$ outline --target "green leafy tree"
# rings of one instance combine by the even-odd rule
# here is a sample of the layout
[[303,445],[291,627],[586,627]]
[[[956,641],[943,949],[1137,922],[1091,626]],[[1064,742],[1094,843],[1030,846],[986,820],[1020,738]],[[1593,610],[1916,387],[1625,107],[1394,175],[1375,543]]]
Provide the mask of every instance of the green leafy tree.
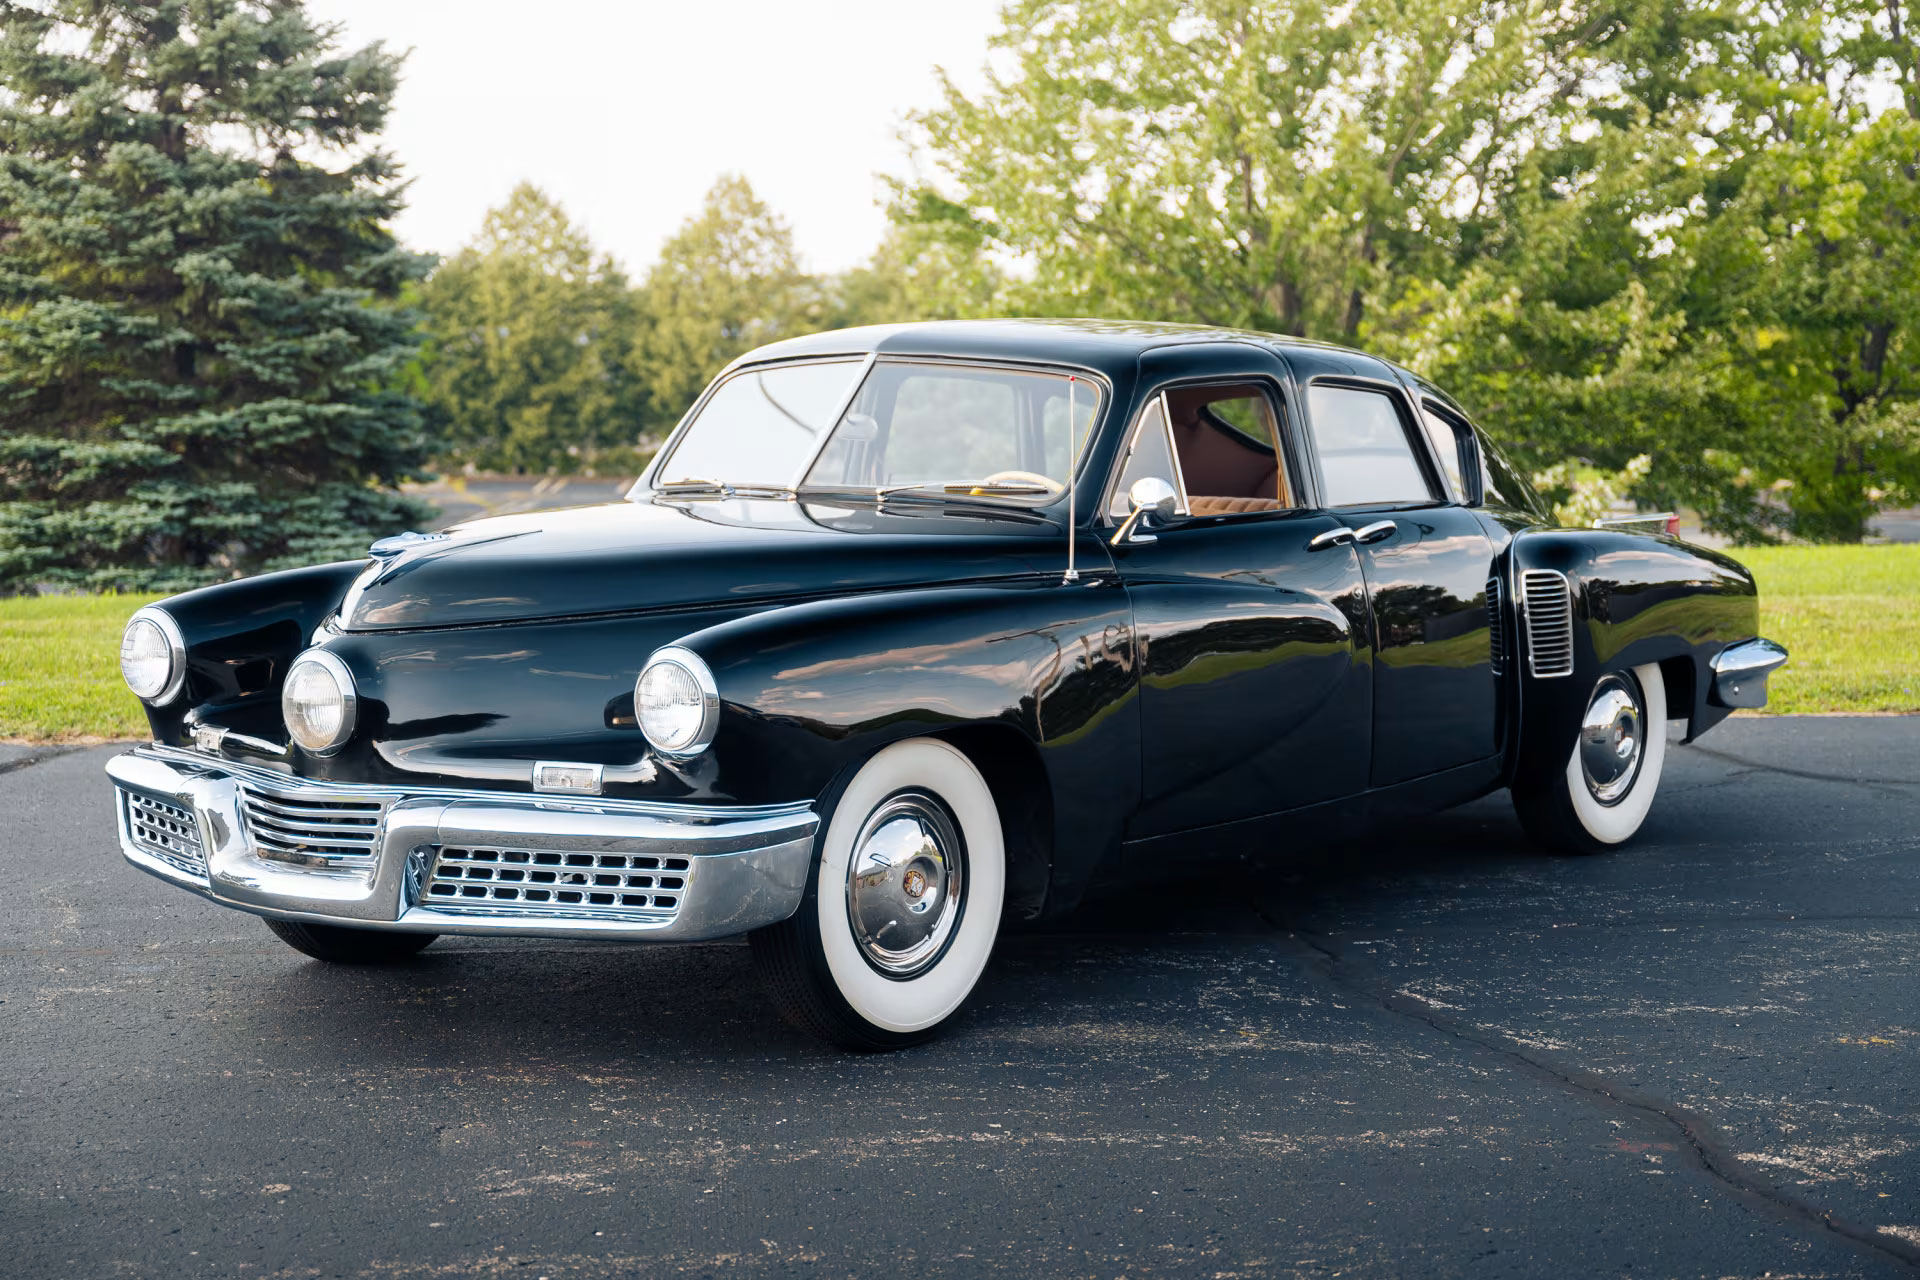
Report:
[[670,428],[715,373],[735,356],[765,343],[827,327],[827,307],[819,281],[801,270],[788,226],[761,202],[743,177],[728,175],[714,185],[700,210],[667,242],[640,291],[641,322],[631,358],[645,389],[654,429]]
[[1594,19],[1574,9],[1492,0],[1412,0],[1357,6],[1325,0],[1016,0],[994,42],[1006,65],[975,98],[948,84],[944,106],[917,119],[930,181],[902,206],[918,225],[951,228],[1032,271],[1013,297],[1021,309],[1183,319],[1350,340],[1358,334],[1369,302],[1400,271],[1457,253],[1524,156],[1568,127],[1565,87],[1580,82],[1598,44],[1625,16]]
[[415,316],[391,303],[425,263],[397,246],[386,226],[402,202],[393,162],[367,144],[384,123],[401,61],[377,45],[342,54],[334,33],[285,0],[48,0],[43,4],[0,3],[0,552],[0,586],[175,587],[264,567],[363,553],[369,537],[394,532],[425,514],[392,488],[415,472],[426,449],[418,403],[394,388],[396,373],[413,349]]
[[550,198],[530,184],[520,184],[505,204],[489,213],[477,241],[440,265],[420,292],[429,340],[423,365],[427,399],[446,419],[450,457],[482,468],[531,471],[593,470],[598,464],[630,468],[642,422],[643,392],[626,359],[638,313],[626,278]]

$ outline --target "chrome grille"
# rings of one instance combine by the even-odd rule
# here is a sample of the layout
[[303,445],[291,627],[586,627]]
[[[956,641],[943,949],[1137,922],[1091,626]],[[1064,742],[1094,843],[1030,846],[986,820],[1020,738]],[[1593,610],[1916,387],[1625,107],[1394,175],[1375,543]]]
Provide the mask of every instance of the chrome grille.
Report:
[[1490,631],[1490,645],[1491,667],[1493,674],[1500,675],[1504,673],[1506,662],[1505,634],[1501,612],[1501,584],[1498,576],[1487,580],[1485,591],[1485,605]]
[[257,786],[242,787],[242,807],[250,838],[257,851],[264,857],[303,862],[313,859],[371,859],[377,850],[386,803],[375,799],[347,798],[338,799],[284,798]]
[[1573,671],[1573,627],[1571,591],[1567,577],[1558,571],[1534,569],[1523,571],[1521,584],[1528,648],[1529,669],[1535,677],[1567,676]]
[[691,864],[687,858],[590,852],[461,847],[442,847],[425,890],[426,902],[437,910],[549,915],[575,918],[664,919],[676,914],[686,889]]
[[204,878],[206,873],[203,847],[195,818],[189,809],[142,793],[121,789],[129,833],[133,843],[144,852],[183,873]]

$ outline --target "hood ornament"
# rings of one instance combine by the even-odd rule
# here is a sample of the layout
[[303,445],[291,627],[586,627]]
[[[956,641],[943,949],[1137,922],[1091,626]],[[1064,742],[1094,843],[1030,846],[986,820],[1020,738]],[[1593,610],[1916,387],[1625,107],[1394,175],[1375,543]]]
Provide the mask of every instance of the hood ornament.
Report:
[[448,540],[450,535],[443,532],[427,533],[409,531],[377,540],[369,548],[369,556],[382,559],[398,555],[422,545]]

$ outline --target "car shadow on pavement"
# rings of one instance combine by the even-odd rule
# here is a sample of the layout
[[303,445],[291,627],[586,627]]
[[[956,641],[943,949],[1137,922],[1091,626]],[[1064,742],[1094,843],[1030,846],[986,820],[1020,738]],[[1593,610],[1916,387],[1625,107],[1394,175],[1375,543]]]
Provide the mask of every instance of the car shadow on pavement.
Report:
[[[338,967],[286,955],[273,965],[227,1027],[239,1042],[348,1047],[356,1063],[401,1069],[529,1070],[615,1074],[672,1062],[838,1056],[782,1023],[762,994],[747,947],[739,942],[674,946],[446,937],[408,963],[378,968]],[[1424,820],[1416,833],[1284,857],[1245,857],[1207,865],[1195,874],[1103,895],[1064,919],[1005,933],[974,1005],[936,1046],[910,1053],[965,1051],[969,1041],[987,1047],[1001,1035],[1031,1036],[1047,1023],[1133,1016],[1142,982],[1179,1004],[1178,970],[1239,964],[1249,950],[1285,938],[1299,914],[1330,920],[1421,893],[1420,883],[1525,874],[1541,861],[1503,811],[1476,812],[1477,807]]]

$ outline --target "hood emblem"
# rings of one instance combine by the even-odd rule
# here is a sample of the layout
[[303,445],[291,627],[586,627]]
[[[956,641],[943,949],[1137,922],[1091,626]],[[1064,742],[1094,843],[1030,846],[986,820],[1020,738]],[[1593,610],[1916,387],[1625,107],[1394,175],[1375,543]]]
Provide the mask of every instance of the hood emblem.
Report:
[[369,548],[369,555],[378,558],[396,556],[419,546],[447,540],[450,536],[446,533],[425,533],[414,531],[406,532],[377,540]]

